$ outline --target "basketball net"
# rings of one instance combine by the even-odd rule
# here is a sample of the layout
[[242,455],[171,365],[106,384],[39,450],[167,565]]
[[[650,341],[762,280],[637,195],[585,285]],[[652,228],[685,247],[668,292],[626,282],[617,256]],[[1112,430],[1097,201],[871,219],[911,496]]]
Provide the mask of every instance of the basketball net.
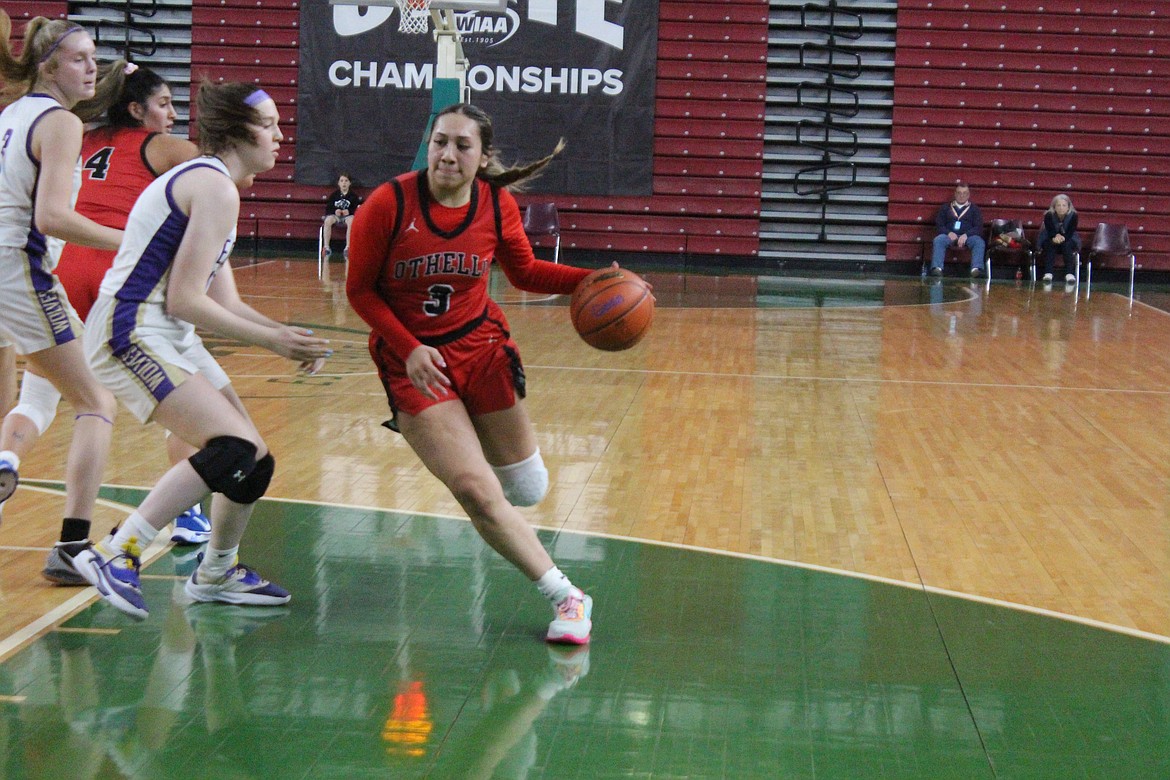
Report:
[[395,0],[400,11],[399,32],[411,34],[422,34],[428,31],[430,16],[430,0]]

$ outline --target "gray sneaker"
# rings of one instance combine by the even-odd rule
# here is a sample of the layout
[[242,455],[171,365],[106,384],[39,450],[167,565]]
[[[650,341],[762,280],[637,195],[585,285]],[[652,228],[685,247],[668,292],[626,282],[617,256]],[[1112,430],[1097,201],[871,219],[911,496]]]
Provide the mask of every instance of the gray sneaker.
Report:
[[67,543],[57,542],[49,552],[42,573],[42,577],[55,584],[65,586],[86,586],[90,583],[80,574],[61,556],[61,548],[71,544],[76,546],[75,554],[85,547],[85,543]]

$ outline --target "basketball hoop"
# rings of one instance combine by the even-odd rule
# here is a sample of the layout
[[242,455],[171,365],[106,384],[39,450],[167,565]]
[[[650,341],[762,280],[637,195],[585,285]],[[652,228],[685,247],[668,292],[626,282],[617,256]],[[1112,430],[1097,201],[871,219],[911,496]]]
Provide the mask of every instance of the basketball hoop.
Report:
[[408,34],[423,34],[427,32],[429,25],[431,0],[395,0],[400,13],[399,31]]

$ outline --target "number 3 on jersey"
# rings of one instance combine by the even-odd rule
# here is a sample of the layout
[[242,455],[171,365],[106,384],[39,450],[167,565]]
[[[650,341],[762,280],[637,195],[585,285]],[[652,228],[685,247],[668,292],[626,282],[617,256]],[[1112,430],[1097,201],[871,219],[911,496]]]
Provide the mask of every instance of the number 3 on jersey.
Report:
[[110,166],[110,159],[114,151],[114,147],[108,146],[100,149],[88,158],[83,165],[84,169],[89,172],[88,175],[91,180],[106,180]]
[[434,317],[446,313],[450,307],[450,299],[454,291],[452,286],[444,284],[433,284],[428,289],[431,298],[423,304],[424,313],[428,316]]

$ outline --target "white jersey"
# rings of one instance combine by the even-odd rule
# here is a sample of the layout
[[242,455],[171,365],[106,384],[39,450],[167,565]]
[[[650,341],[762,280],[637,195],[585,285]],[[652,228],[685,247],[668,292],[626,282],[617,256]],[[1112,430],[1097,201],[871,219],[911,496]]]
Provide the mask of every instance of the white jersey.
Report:
[[[34,197],[41,164],[32,156],[31,137],[36,124],[52,110],[66,110],[55,98],[42,94],[34,93],[20,98],[0,113],[0,247],[23,250],[33,262],[46,272],[51,272],[56,266],[64,241],[46,236],[36,228],[34,217]],[[75,203],[81,180],[81,162],[79,157],[75,166],[71,205]],[[6,257],[15,256],[5,252]]]
[[[177,207],[172,194],[173,186],[178,177],[193,169],[207,167],[229,176],[227,168],[219,158],[204,156],[179,165],[159,177],[142,192],[130,212],[120,248],[100,287],[100,296],[116,299],[111,347],[115,348],[137,325],[148,324],[184,331],[174,336],[181,339],[195,334],[193,325],[165,315],[165,297],[172,265],[190,218]],[[236,232],[234,227],[213,266],[207,285],[229,257],[236,239]]]

